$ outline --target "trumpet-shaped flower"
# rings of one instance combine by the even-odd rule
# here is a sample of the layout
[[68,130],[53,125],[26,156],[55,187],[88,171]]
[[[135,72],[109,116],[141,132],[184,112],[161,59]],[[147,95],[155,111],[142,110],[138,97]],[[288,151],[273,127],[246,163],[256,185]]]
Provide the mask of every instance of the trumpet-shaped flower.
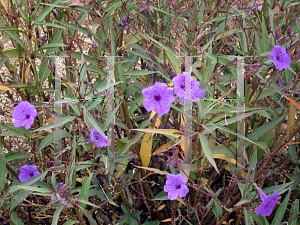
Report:
[[[40,173],[35,166],[31,166],[25,165],[21,167],[20,168],[20,175],[19,173],[18,177],[21,182],[23,182],[32,178],[39,175]],[[34,183],[30,185],[29,186],[35,185],[34,184]],[[38,182],[42,179],[40,179],[36,182]]]
[[268,196],[259,188],[255,185],[259,193],[262,200],[262,204],[257,207],[256,211],[256,215],[260,215],[259,214],[264,217],[266,216],[270,216],[272,212],[274,207],[276,206],[277,202],[280,198],[282,196],[278,196],[278,191],[275,191],[273,195],[269,196]]
[[146,97],[143,102],[143,104],[145,108],[150,113],[153,109],[158,115],[163,115],[169,112],[170,110],[170,104],[174,102],[175,101],[175,97],[173,95],[173,90],[169,89],[168,88],[167,84],[159,82],[155,82],[153,86],[146,88],[142,90],[143,95]]
[[164,191],[168,193],[168,197],[170,200],[174,200],[178,197],[182,198],[186,196],[186,195],[189,191],[188,187],[187,187],[185,178],[180,174],[175,175],[173,174],[168,174],[166,183],[164,187]]
[[286,48],[281,48],[281,46],[277,45],[272,49],[272,55],[267,55],[267,59],[268,58],[274,61],[274,62],[276,69],[281,70],[289,68],[290,66],[291,61],[287,52],[286,53]]
[[34,122],[34,118],[38,116],[38,114],[34,106],[27,101],[21,101],[18,106],[17,105],[12,113],[12,117],[16,120],[14,120],[14,126],[18,128],[22,126],[25,126],[25,129],[30,129],[31,126]]
[[107,146],[107,139],[100,134],[96,129],[97,128],[93,128],[92,130],[91,128],[90,138],[88,140],[89,142],[93,142],[95,143],[97,147],[102,147]]
[[[185,77],[190,74],[187,72],[182,72],[182,73],[173,78],[172,81],[174,84],[174,90],[175,94],[179,97],[180,100],[184,102],[185,92]],[[191,102],[195,102],[199,99],[202,99],[205,93],[204,89],[200,89],[200,82],[196,80],[193,78],[191,78],[191,98],[192,96]]]

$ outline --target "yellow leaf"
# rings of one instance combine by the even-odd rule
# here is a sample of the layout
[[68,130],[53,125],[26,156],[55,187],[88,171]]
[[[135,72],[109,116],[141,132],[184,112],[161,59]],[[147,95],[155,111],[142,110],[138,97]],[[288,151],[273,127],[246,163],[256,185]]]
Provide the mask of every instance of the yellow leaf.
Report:
[[147,167],[148,167],[149,164],[151,159],[152,150],[153,134],[149,133],[145,133],[144,137],[143,138],[140,150],[140,155],[142,162],[142,166]]
[[135,130],[147,133],[154,133],[166,135],[170,135],[176,138],[178,138],[182,135],[181,134],[176,134],[177,131],[179,133],[179,131],[175,129],[158,129],[152,128],[148,128],[146,129],[132,129],[130,130]]
[[300,110],[300,105],[295,101],[291,98],[289,98],[289,97],[284,95],[285,99],[286,98],[291,102]]
[[295,113],[295,106],[294,104],[290,104],[289,110],[289,114],[287,124],[287,133],[286,137],[287,139],[292,132],[294,127]]
[[91,173],[91,172],[89,168],[86,168],[89,175],[90,177]]
[[7,13],[8,13],[8,9],[4,1],[5,0],[1,0],[1,3]]
[[159,211],[163,209],[166,205],[162,205],[158,207],[157,211]]
[[83,181],[83,179],[81,178],[76,178],[76,181],[82,183]]
[[169,141],[169,142],[163,145],[152,154],[156,154],[161,153],[168,151],[168,147],[169,149],[171,147],[173,142],[171,141]]
[[67,87],[71,88],[71,89],[75,94],[76,90],[76,85],[72,83],[68,82],[62,82],[62,86],[63,85]]
[[[163,223],[170,222],[172,221],[172,218],[167,218],[169,219],[166,219],[159,222],[165,222]],[[174,220],[177,221],[179,219],[177,218]]]
[[0,86],[0,90],[5,91],[11,91],[16,92],[14,90],[6,86]]
[[155,115],[156,113],[153,109],[150,115],[149,122]]
[[243,166],[234,159],[235,158],[230,158],[226,157],[224,153],[219,153],[221,154],[214,154],[212,155],[214,159],[215,158],[222,159],[227,161],[228,162],[233,163],[231,164],[236,164],[236,162],[238,166],[242,167]]
[[29,62],[26,66],[26,67],[25,71],[23,75],[24,75],[22,78],[22,82],[26,84],[29,77],[30,68],[31,64]]
[[161,120],[162,116],[160,115],[158,115],[155,123],[155,127],[158,128],[159,127],[161,123]]

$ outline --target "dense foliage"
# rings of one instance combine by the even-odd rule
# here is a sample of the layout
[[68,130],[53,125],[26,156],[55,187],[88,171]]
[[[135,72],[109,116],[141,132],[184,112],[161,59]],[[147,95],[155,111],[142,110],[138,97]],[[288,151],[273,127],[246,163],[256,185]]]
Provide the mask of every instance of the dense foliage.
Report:
[[264,225],[299,224],[300,142],[299,92],[300,2],[296,0],[249,2],[225,0],[122,0],[81,2],[77,0],[0,0],[0,56],[2,109],[0,156],[0,217],[3,224],[145,224],[259,224]]

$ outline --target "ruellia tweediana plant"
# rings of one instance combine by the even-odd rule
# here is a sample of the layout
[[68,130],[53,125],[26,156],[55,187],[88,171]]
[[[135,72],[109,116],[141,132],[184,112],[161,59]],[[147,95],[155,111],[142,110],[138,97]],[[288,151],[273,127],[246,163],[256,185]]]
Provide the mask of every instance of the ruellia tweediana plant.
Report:
[[197,0],[110,0],[70,1],[54,0],[22,1],[0,1],[0,84],[1,115],[0,174],[0,222],[4,224],[127,224],[131,225],[186,224],[237,224],[259,224],[264,225],[299,224],[299,185],[300,181],[299,158],[300,107],[299,102],[299,2],[295,0],[283,1]]

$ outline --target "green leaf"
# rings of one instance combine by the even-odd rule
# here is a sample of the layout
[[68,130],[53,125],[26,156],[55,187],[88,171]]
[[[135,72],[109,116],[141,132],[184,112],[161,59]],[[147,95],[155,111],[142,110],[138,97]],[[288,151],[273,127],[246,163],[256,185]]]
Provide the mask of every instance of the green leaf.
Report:
[[157,173],[161,175],[167,175],[170,173],[166,171],[161,171],[161,170],[148,167],[136,166],[135,167],[151,171]]
[[74,224],[79,222],[71,219],[67,219],[69,220],[63,224],[66,225],[73,225]]
[[84,199],[80,199],[78,200],[79,204],[81,203],[83,205],[89,205],[96,208],[98,208],[100,207]]
[[2,152],[0,155],[0,190],[2,191],[4,189],[6,181],[7,174],[6,167],[6,161],[4,153]]
[[210,149],[207,138],[202,134],[198,133],[198,136],[200,140],[203,152],[207,158],[208,160],[213,166],[218,173],[219,173],[219,172],[214,159],[212,155],[211,149]]
[[254,224],[252,216],[249,214],[248,210],[244,209],[245,223],[246,225],[250,225]]
[[54,135],[50,134],[46,136],[40,144],[39,146],[38,153],[47,146],[51,144],[52,142],[53,144],[53,136]]
[[57,225],[59,220],[59,217],[64,207],[64,205],[60,204],[59,205],[56,210],[53,216],[53,218],[52,225]]
[[69,28],[76,30],[83,33],[87,35],[91,35],[92,32],[88,29],[86,28],[84,28],[78,25],[67,23],[60,21],[57,22],[61,24],[62,24]]
[[5,31],[7,34],[19,44],[20,44],[21,47],[25,49],[25,47],[22,40],[19,38],[20,37],[13,32],[11,31]]
[[223,211],[221,206],[220,206],[216,200],[214,200],[214,206],[212,210],[215,216],[216,216],[216,220],[219,221],[220,217],[221,219],[222,213]]
[[242,29],[231,29],[233,30],[229,30],[219,35],[215,38],[215,42],[216,41],[220,39],[225,37],[230,36],[233,34],[237,33],[242,32]]
[[25,137],[25,135],[20,132],[16,130],[14,130],[18,128],[13,129],[5,125],[0,124],[0,128],[1,127],[16,135],[16,136]]
[[54,23],[42,22],[35,22],[34,25],[42,25],[46,26],[55,27],[61,29],[66,29],[66,28],[60,25]]
[[[90,178],[86,177],[85,177],[83,181],[83,183],[81,189],[79,193],[79,198],[81,198],[82,196],[83,200],[89,201],[88,200],[89,193],[90,183]],[[78,204],[80,205],[84,208],[86,208],[86,204],[81,202]]]
[[72,121],[77,117],[73,116],[68,116],[64,117],[60,120],[59,121],[55,121],[55,123],[51,123],[35,130],[33,131],[41,131],[50,129],[62,126],[67,123]]
[[266,26],[265,19],[266,18],[262,17],[262,51],[265,52],[269,50],[269,45],[268,34]]
[[[36,182],[40,179],[43,180],[47,174],[49,169],[47,169],[47,170],[37,176],[34,177],[28,180],[21,183],[23,185],[17,185],[13,186],[8,190],[15,191],[19,189],[20,188],[28,190],[35,191],[43,193],[45,193],[45,191],[51,191],[50,189],[38,188],[31,186],[27,186],[25,185],[30,185]],[[8,194],[13,194],[9,191],[7,191]],[[14,187],[17,187],[16,190],[14,190]],[[51,193],[50,194],[51,196]]]
[[61,43],[49,43],[51,44],[47,44],[37,50],[40,51],[47,49],[57,48],[61,47],[65,47],[67,46]]
[[238,133],[234,132],[231,130],[225,127],[217,125],[218,124],[209,124],[221,130],[223,130],[229,133],[236,135],[236,136],[241,138],[252,143],[253,144],[258,145],[260,148],[265,149],[265,147],[259,143],[257,142],[255,142],[244,136]]
[[91,127],[96,129],[103,137],[107,138],[106,136],[98,124],[98,123],[93,117],[87,110],[84,106],[82,106],[84,115],[85,117],[85,119],[89,126],[91,126]]
[[96,221],[93,219],[92,215],[88,210],[84,209],[83,212],[88,219],[91,225],[97,225]]
[[243,199],[241,200],[235,205],[234,206],[236,207],[246,203],[250,203],[251,201],[247,199]]
[[135,136],[135,137],[131,139],[118,151],[117,152],[117,156],[122,155],[126,155],[130,147],[137,142],[138,142],[143,135],[143,133],[141,133]]
[[150,221],[143,224],[144,225],[159,225],[159,221]]
[[[17,186],[18,189],[22,189],[31,191],[35,192],[44,193],[51,191],[50,189],[42,188],[32,186],[28,186],[18,185]],[[51,195],[51,193],[48,194]],[[23,181],[22,184],[24,183]]]
[[[261,137],[263,135],[269,131],[277,124],[288,115],[286,114],[279,117],[276,119],[264,124],[253,131],[248,137],[251,141],[256,141],[256,139]],[[245,148],[246,148],[250,145],[249,142],[246,142],[245,144]]]
[[166,54],[168,58],[170,63],[171,63],[171,67],[173,71],[177,74],[181,73],[181,68],[180,59],[175,57],[173,54],[168,51],[165,51]]
[[280,225],[281,222],[287,209],[288,202],[290,197],[291,189],[286,196],[284,200],[280,205],[275,215],[273,220],[272,221],[271,225]]
[[1,69],[3,65],[7,60],[9,57],[5,55],[5,56],[0,59],[0,69]]
[[[35,29],[37,25],[35,23],[38,23],[42,22],[48,14],[52,11],[55,6],[48,6],[45,8],[44,9],[35,20],[35,22],[34,21],[32,30],[34,30]],[[50,3],[52,4],[58,4],[62,1],[60,0],[55,0]]]
[[6,155],[5,156],[6,163],[7,163],[14,160],[19,159],[30,158],[30,155],[24,153],[18,152],[14,152],[16,153],[10,153]]
[[294,204],[292,204],[291,209],[289,221],[290,221],[289,224],[290,225],[297,225],[298,218],[299,212],[299,199],[296,199],[294,202]]

